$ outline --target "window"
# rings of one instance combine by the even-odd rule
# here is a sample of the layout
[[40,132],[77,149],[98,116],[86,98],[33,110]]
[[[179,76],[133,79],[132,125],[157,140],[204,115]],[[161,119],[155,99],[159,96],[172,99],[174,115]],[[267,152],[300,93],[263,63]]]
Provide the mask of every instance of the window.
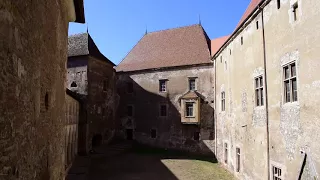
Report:
[[166,80],[159,80],[159,91],[162,92],[166,92]]
[[221,95],[221,110],[224,111],[225,111],[225,92],[222,92]]
[[240,172],[240,148],[236,148],[236,172]]
[[196,90],[196,79],[194,78],[190,78],[189,81],[189,90],[193,90],[191,91]]
[[297,101],[297,84],[296,71],[296,67],[295,63],[291,63],[283,68],[284,78],[284,101],[287,102],[292,102]]
[[298,15],[298,2],[295,2],[297,3],[293,4],[292,8],[294,21],[297,21]]
[[272,179],[275,180],[282,180],[283,179],[282,174],[282,170],[280,168],[273,166],[272,167],[272,177],[273,175]]
[[127,116],[128,116],[132,117],[133,115],[133,106],[132,105],[128,105],[127,108]]
[[157,131],[155,129],[151,129],[151,138],[156,138],[157,134]]
[[127,93],[133,93],[133,83],[132,82],[128,82],[127,85]]
[[220,61],[222,64],[222,56],[220,56]]
[[243,37],[241,37],[241,45],[243,45]]
[[231,49],[230,48],[229,50],[230,56],[232,53]]
[[77,85],[75,81],[74,80],[71,84],[71,87],[77,87]]
[[225,61],[225,70],[227,70],[227,61]]
[[256,21],[256,29],[259,29],[259,21]]
[[186,112],[185,116],[188,117],[194,117],[194,102],[186,102]]
[[280,9],[281,5],[280,0],[277,0],[277,9]]
[[167,116],[167,105],[160,105],[160,116],[165,117],[163,116]]
[[106,91],[107,89],[108,84],[108,80],[104,80],[103,83],[103,91]]
[[263,77],[261,76],[256,78],[255,79],[255,96],[256,106],[262,106],[264,105],[263,90]]
[[225,150],[224,153],[224,161],[227,165],[228,161],[228,145],[226,142],[224,145],[225,148],[223,149]]
[[194,132],[193,138],[194,140],[199,141],[200,139],[200,132]]

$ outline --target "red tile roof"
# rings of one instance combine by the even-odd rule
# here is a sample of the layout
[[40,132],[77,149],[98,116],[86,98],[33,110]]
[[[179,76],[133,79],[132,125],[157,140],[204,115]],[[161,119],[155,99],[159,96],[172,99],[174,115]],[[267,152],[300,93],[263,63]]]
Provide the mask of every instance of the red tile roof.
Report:
[[251,0],[251,1],[245,12],[239,22],[237,26],[236,25],[236,29],[242,25],[242,24],[249,16],[259,4],[259,3],[263,1],[264,0]]
[[181,66],[199,64],[210,63],[210,41],[201,25],[193,25],[189,26],[171,29],[154,32],[146,34],[133,48],[128,54],[116,68],[117,71],[132,71],[166,67]]
[[[238,29],[251,14],[260,3],[261,2],[265,0],[251,0],[251,1],[243,15],[240,20],[236,27],[236,28],[233,33],[234,34]],[[224,44],[232,35],[227,35],[229,36],[226,36],[211,40],[211,48],[212,56],[214,56]]]
[[211,52],[213,56],[221,47],[226,41],[230,36],[231,35],[229,35],[221,37],[211,40]]

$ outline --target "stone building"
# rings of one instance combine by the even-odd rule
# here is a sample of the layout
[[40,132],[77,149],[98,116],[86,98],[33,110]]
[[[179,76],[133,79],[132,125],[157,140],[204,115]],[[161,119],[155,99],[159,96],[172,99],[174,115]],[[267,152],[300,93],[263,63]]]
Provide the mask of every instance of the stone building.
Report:
[[65,119],[65,146],[64,144],[65,150],[65,167],[67,172],[75,158],[78,153],[79,143],[78,139],[79,135],[79,126],[80,112],[83,112],[81,108],[82,102],[81,97],[80,97],[75,93],[67,89],[66,92],[66,105],[65,114],[66,112]]
[[92,147],[100,144],[104,141],[108,141],[113,137],[115,126],[115,112],[116,102],[115,79],[116,77],[113,63],[101,53],[88,33],[74,35],[69,37],[68,44],[68,56],[67,69],[68,73],[67,78],[67,88],[84,96],[85,109],[86,113],[86,119],[81,123],[81,127],[79,127],[80,133],[86,144],[84,149],[82,148],[81,153],[86,153],[93,148]]
[[214,114],[214,75],[212,63],[210,61],[211,42],[201,25],[193,25],[184,27],[148,33],[140,40],[116,68],[117,72],[117,89],[120,96],[120,103],[117,114],[120,136],[129,139],[133,139],[141,143],[149,145],[172,149],[178,149],[193,152],[213,154],[214,146],[214,126],[213,122]]
[[0,83],[0,179],[10,180],[19,179],[28,179],[37,180],[41,179],[52,180],[64,179],[65,173],[64,145],[65,93],[65,83],[66,71],[68,23],[72,21],[84,22],[83,4],[82,0],[67,1],[63,0],[31,1],[23,1],[1,0],[0,7]]
[[320,35],[318,30],[320,26],[320,0],[252,0],[250,4],[233,33],[226,39],[222,46],[212,53],[215,66],[216,107],[216,135],[217,143],[216,156],[220,162],[240,179],[250,179],[254,180],[267,179],[289,180],[294,179],[319,179],[320,165],[320,145],[319,140],[320,114],[319,110],[320,100],[320,76],[318,70],[320,66],[319,56],[320,44]]

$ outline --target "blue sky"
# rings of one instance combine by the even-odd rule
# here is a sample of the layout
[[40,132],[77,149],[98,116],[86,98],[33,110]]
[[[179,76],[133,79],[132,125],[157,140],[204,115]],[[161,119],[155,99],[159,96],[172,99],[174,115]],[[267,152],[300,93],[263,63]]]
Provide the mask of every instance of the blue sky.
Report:
[[69,35],[75,34],[87,31],[87,27],[89,27],[89,32],[102,53],[117,65],[143,36],[147,28],[149,32],[178,27],[195,24],[199,23],[199,14],[201,18],[201,23],[210,38],[212,39],[232,33],[251,0],[165,0],[164,0],[85,0],[85,8],[86,24],[82,24],[70,23],[69,30]]

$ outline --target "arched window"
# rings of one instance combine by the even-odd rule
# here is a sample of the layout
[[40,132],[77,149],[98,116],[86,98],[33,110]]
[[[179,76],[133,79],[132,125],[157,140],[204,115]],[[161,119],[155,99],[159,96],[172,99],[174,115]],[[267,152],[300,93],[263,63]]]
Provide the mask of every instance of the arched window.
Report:
[[71,84],[71,87],[77,87],[77,85],[75,81],[74,80]]

